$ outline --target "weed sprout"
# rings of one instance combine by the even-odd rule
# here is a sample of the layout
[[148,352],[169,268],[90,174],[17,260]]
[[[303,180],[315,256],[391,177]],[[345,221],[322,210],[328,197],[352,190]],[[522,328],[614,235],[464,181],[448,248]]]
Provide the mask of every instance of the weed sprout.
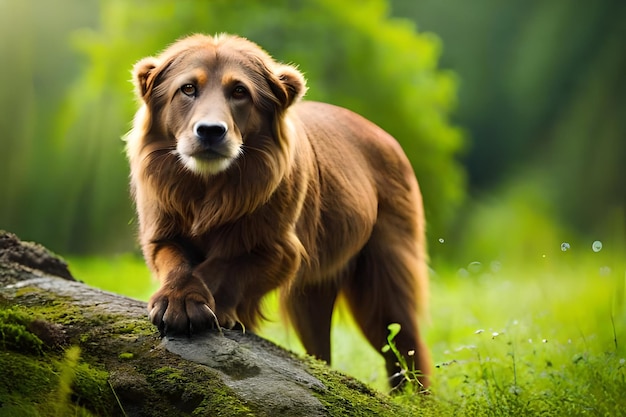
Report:
[[[396,323],[393,323],[388,326],[389,333],[387,337],[387,344],[381,349],[383,353],[390,351],[392,351],[395,356],[398,360],[398,364],[401,370],[395,375],[401,375],[403,377],[406,388],[404,389],[410,389],[414,392],[419,392],[423,391],[423,386],[418,378],[422,375],[421,371],[415,369],[413,364],[410,368],[405,357],[400,352],[396,346],[394,341],[401,328],[400,324]],[[412,350],[407,352],[408,356],[414,356],[415,352],[416,351]]]

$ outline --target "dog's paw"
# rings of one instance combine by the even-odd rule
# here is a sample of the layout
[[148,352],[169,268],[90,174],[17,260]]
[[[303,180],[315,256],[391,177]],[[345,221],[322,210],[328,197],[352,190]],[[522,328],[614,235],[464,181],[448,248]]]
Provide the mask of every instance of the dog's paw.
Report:
[[148,304],[149,317],[152,323],[157,326],[162,336],[168,334],[184,334],[188,335],[219,326],[214,310],[215,303],[212,294],[207,291],[199,291],[187,292],[178,290],[166,289],[162,288],[152,296]]

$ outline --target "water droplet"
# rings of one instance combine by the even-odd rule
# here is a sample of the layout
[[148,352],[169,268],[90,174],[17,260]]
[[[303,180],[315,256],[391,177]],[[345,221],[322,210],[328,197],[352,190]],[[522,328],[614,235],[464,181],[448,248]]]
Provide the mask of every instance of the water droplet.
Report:
[[607,276],[611,274],[611,268],[608,266],[602,266],[601,268],[600,266],[599,272],[601,276]]
[[468,270],[464,268],[460,268],[457,272],[457,276],[460,278],[466,278],[470,275],[469,274]]
[[469,264],[467,268],[469,272],[474,273],[478,273],[482,269],[482,265],[481,262],[475,261]]
[[594,252],[598,252],[602,250],[603,245],[601,241],[597,240],[592,243],[592,249]]
[[542,343],[546,343],[549,341],[546,339],[542,339]]
[[499,336],[499,333],[497,332],[493,332],[492,335],[492,339],[494,339]]
[[438,239],[439,243],[443,244],[445,241],[443,238],[440,238]]
[[480,334],[484,332],[484,329],[479,329],[475,331],[475,334]]
[[561,249],[561,251],[565,252],[570,249],[570,244],[566,242],[563,242],[560,247]]
[[501,262],[499,261],[492,261],[490,264],[490,268],[492,272],[496,273],[500,271],[502,266]]

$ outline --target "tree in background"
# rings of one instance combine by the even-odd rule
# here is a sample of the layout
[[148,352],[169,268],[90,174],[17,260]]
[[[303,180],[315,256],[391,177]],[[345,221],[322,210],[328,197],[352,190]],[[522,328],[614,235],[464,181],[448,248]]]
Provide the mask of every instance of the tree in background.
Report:
[[[309,99],[329,102],[347,107],[378,123],[400,141],[412,162],[424,194],[431,239],[444,233],[464,195],[464,173],[455,158],[463,146],[463,134],[449,123],[449,116],[456,103],[456,83],[453,74],[437,69],[441,43],[432,35],[418,33],[411,21],[388,18],[384,0],[328,0],[263,2],[248,0],[126,2],[118,0],[103,0],[98,3],[84,3],[80,9],[86,16],[99,15],[97,23],[80,17],[71,23],[84,28],[72,31],[71,42],[88,61],[64,98],[50,97],[44,89],[26,89],[26,104],[39,101],[40,97],[51,104],[37,109],[52,116],[39,124],[29,108],[22,108],[26,119],[15,128],[10,120],[3,121],[4,136],[1,140],[16,149],[5,159],[19,158],[3,173],[11,178],[8,184],[0,184],[0,193],[10,188],[11,200],[0,212],[0,226],[41,241],[60,251],[89,251],[131,247],[133,226],[127,224],[133,217],[127,190],[127,167],[120,138],[128,128],[134,109],[130,72],[133,63],[145,55],[155,54],[177,38],[193,32],[232,32],[248,37],[261,45],[279,60],[297,63],[309,80]],[[48,17],[39,7],[26,2],[22,16],[13,16],[14,22],[6,21],[10,38],[20,38],[24,28],[17,23],[32,17],[45,26]],[[27,40],[23,40],[34,58],[23,63],[25,84],[32,88],[29,78],[37,79],[49,69],[36,65],[43,48]],[[0,108],[15,107],[16,95],[1,94]],[[64,0],[63,10],[71,10],[78,0]],[[18,5],[16,0],[0,6],[9,10]],[[54,46],[44,40],[49,55],[55,52]],[[56,48],[70,55],[68,48],[60,42]],[[19,52],[12,44],[7,44],[9,54]],[[40,27],[26,27],[29,33],[41,31]],[[34,124],[34,131],[17,131]],[[35,160],[46,160],[46,165],[31,163]],[[68,86],[68,77],[58,73]]]

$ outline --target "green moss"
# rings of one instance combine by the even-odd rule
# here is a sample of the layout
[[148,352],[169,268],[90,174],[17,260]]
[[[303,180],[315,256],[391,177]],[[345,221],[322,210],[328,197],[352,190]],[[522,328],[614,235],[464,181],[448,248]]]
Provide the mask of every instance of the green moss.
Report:
[[40,338],[27,329],[33,319],[26,314],[23,310],[16,308],[0,309],[0,342],[3,348],[18,351],[24,351],[38,354],[42,353],[43,342]]
[[167,366],[155,370],[151,376],[160,381],[167,381],[171,383],[175,383],[186,382],[186,378],[183,375],[181,370],[171,367]]
[[255,415],[249,407],[237,399],[229,388],[224,385],[220,386],[216,384],[212,388],[211,392],[192,413],[192,415],[197,416],[228,417],[250,417]]
[[10,407],[19,408],[25,405],[36,406],[46,402],[48,395],[58,383],[58,377],[55,368],[49,363],[38,357],[29,356],[15,352],[5,351],[0,351],[0,385],[0,404],[3,404],[2,411],[6,407]]
[[13,417],[17,416],[24,417],[39,417],[40,415],[36,408],[31,404],[11,404],[9,405],[3,405],[0,409],[0,417]]
[[58,357],[52,353],[40,353],[36,355],[5,350],[0,352],[0,405],[0,416],[17,416],[73,415],[88,416],[92,412],[98,415],[111,415],[112,407],[115,403],[112,392],[108,384],[108,373],[87,363],[79,363],[78,356],[72,359]]
[[129,360],[134,358],[134,354],[130,352],[119,353],[118,358],[121,360]]
[[[207,416],[216,417],[220,416],[247,417],[256,415],[253,409],[236,395],[236,393],[222,382],[220,376],[214,371],[202,366],[192,365],[184,365],[180,368],[168,367],[159,368],[150,375],[148,379],[151,386],[162,395],[169,397],[178,407],[181,411],[197,416]],[[199,383],[193,381],[204,381]]]
[[[45,305],[34,306],[28,310],[46,320],[63,325],[70,325],[76,323],[76,317],[81,315],[82,311],[75,305],[70,302],[66,302],[61,298],[55,297],[59,298]],[[40,292],[43,290],[37,290]]]
[[[42,374],[23,366],[16,367],[13,377],[0,381],[0,417],[4,415],[5,409],[12,410],[8,415],[71,415],[84,416],[92,414],[101,416],[121,415],[121,407],[109,382],[109,374],[104,370],[107,362],[105,345],[101,343],[103,338],[107,339],[107,346],[122,352],[116,359],[130,360],[143,355],[135,350],[138,338],[147,335],[154,336],[155,328],[146,320],[131,320],[113,315],[104,315],[95,307],[78,307],[58,296],[52,301],[39,305],[43,292],[37,288],[22,292],[19,302],[21,306],[0,310],[0,335],[11,335],[0,339],[0,353],[8,354],[13,352],[1,352],[10,348],[25,353],[38,353],[38,357],[23,356],[23,362],[39,358],[41,362],[30,362],[34,365],[40,363],[46,372]],[[83,348],[82,354],[73,361],[63,356],[62,346],[77,345]],[[47,349],[49,335],[54,330],[63,335],[63,340],[55,345],[55,349]],[[43,338],[43,349],[35,349],[42,344],[42,340],[36,339],[42,326],[33,326],[39,322],[47,324]],[[16,380],[27,388],[32,381],[34,389],[15,392],[12,386]],[[35,348],[24,349],[26,341]],[[151,401],[159,401],[159,395],[154,395]],[[45,385],[40,383],[39,378],[48,381]],[[162,415],[173,415],[166,409]],[[0,369],[4,372],[5,367],[2,362]],[[112,339],[108,335],[118,335]],[[13,363],[11,359],[7,359],[7,363]],[[16,324],[20,333],[15,331]],[[36,333],[29,331],[33,327]],[[22,344],[17,347],[17,340]]]
[[[60,379],[59,375],[63,374],[62,366],[53,364],[41,356],[35,357],[12,352],[0,352],[0,400],[0,416],[34,416],[67,415],[87,416],[91,414],[82,405],[88,406],[95,411],[103,411],[103,408],[94,408],[93,404],[81,403],[84,394],[82,387],[91,385],[90,378],[73,380],[72,403],[60,397]],[[85,371],[81,370],[80,374],[85,375]]]
[[25,286],[17,289],[15,295],[18,297],[28,296],[28,295],[36,293],[42,290],[36,287],[31,287]]
[[147,320],[135,319],[131,320],[125,319],[120,320],[116,320],[112,327],[112,331],[118,334],[129,335],[152,335],[156,331],[156,327]]
[[315,393],[319,400],[327,407],[331,416],[360,416],[385,415],[399,417],[420,415],[417,409],[410,406],[403,406],[394,402],[391,398],[386,397],[359,381],[353,378],[332,370],[325,364],[312,358],[308,358],[306,362],[313,376],[319,379],[328,388],[324,392]]
[[85,363],[79,363],[75,370],[75,377],[72,385],[73,389],[75,403],[92,411],[99,415],[106,415],[111,411],[112,405],[116,403],[112,390],[108,382],[109,374],[98,367]]

